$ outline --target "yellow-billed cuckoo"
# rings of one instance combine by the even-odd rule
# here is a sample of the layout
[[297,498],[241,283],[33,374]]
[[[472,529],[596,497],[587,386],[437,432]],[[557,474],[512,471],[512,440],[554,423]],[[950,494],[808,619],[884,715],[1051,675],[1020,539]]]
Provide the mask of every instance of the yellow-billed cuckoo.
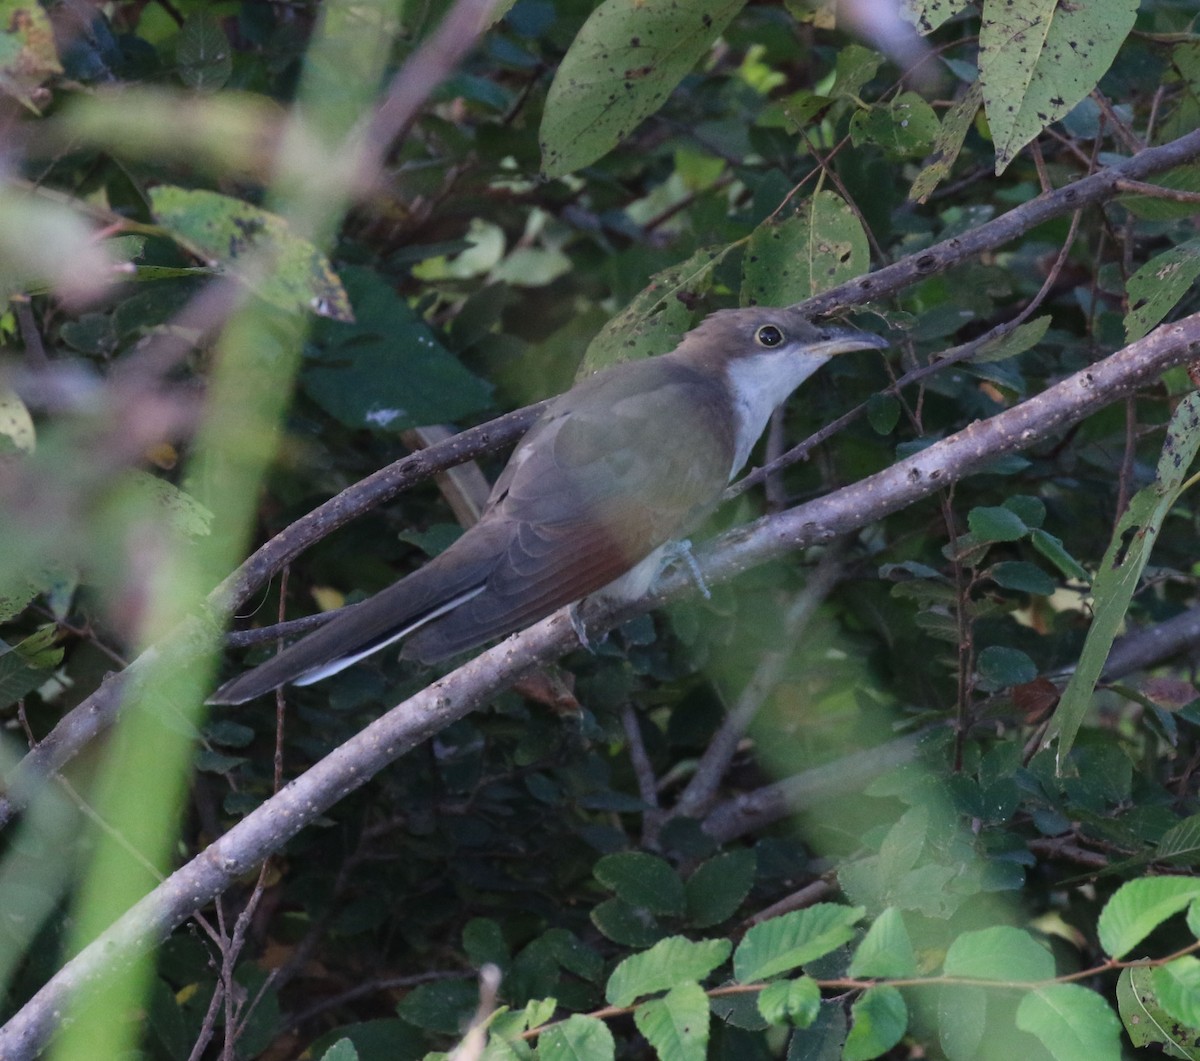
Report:
[[660,570],[663,548],[693,527],[715,505],[728,482],[744,465],[772,412],[795,388],[835,354],[887,345],[874,335],[849,328],[814,324],[794,309],[749,308],[715,311],[667,354],[620,365],[586,379],[553,401],[519,444],[494,487],[480,520],[431,562],[363,602],[348,608],[262,665],[221,686],[210,702],[239,704],[288,683],[307,685],[322,679],[405,637],[402,655],[428,664],[513,632],[595,592],[628,600],[644,594]]

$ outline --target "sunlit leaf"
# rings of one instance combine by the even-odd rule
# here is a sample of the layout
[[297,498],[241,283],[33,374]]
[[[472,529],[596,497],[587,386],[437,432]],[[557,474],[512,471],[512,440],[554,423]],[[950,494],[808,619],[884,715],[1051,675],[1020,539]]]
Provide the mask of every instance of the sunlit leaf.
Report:
[[767,978],[789,970],[828,953],[852,938],[855,925],[865,913],[864,907],[849,907],[828,903],[818,903],[808,908],[770,919],[755,926],[746,933],[734,956],[735,978],[743,984]]
[[727,959],[731,949],[730,941],[721,939],[693,942],[681,937],[672,937],[661,941],[648,951],[633,955],[620,963],[610,976],[606,989],[606,998],[612,1005],[625,1006],[640,996],[675,987],[681,983],[703,979]]
[[1128,881],[1118,888],[1102,909],[1097,924],[1099,939],[1106,952],[1116,959],[1124,956],[1166,919],[1183,910],[1194,900],[1200,897],[1200,879],[1172,876],[1144,878]]
[[1120,1061],[1122,1054],[1120,1043],[1121,1024],[1116,1015],[1098,994],[1076,984],[1050,984],[1030,992],[1022,998],[1017,1010],[1016,1021],[1019,1028],[1035,1035],[1058,1061],[1078,1061],[1084,1057],[1094,1061]]
[[538,1061],[611,1061],[615,1056],[615,1042],[607,1024],[597,1018],[575,1013],[565,1021],[545,1030],[538,1038]]
[[791,980],[776,981],[767,985],[758,995],[758,1009],[765,1019],[773,1024],[789,1023],[799,1027],[808,1027],[817,1018],[821,997],[820,987],[812,978],[806,976]]
[[661,1061],[704,1061],[709,1035],[709,1010],[707,997],[703,989],[696,983],[684,983],[675,987],[662,998],[649,1001],[639,1006],[634,1014],[635,1025],[655,1049]]
[[848,971],[850,976],[868,978],[898,978],[913,976],[917,969],[916,956],[901,913],[897,908],[889,907],[882,912],[871,925],[866,935],[855,949]]
[[989,928],[961,933],[954,940],[947,951],[944,963],[944,974],[950,977],[1005,981],[1038,981],[1052,978],[1055,972],[1053,955],[1028,933],[1011,926],[998,925]]

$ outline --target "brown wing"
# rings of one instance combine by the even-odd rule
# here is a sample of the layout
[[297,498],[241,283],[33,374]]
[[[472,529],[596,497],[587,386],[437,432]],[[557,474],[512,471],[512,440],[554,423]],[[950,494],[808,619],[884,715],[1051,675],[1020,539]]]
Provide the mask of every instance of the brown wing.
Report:
[[687,532],[716,501],[727,482],[733,455],[730,412],[705,378],[664,358],[632,365],[584,384],[560,398],[516,451],[495,487],[480,526],[504,527],[505,546],[477,596],[415,632],[405,645],[405,655],[425,661],[436,660],[518,629],[609,584],[666,541]]
[[687,531],[719,495],[728,478],[733,455],[732,418],[702,376],[665,358],[626,366],[579,386],[555,402],[518,448],[497,483],[482,520],[431,563],[365,601],[336,615],[328,624],[218,690],[211,702],[239,703],[291,681],[304,684],[326,677],[408,634],[404,654],[429,663],[512,632],[612,582],[665,541]]

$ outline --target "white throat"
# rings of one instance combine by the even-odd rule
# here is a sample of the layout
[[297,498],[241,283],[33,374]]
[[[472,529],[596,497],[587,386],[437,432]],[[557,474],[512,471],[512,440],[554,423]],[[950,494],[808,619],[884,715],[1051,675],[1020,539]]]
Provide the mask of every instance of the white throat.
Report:
[[736,447],[730,474],[731,479],[745,464],[754,445],[763,432],[772,413],[799,385],[830,359],[829,355],[793,352],[775,350],[733,360],[726,365],[726,374],[737,424]]

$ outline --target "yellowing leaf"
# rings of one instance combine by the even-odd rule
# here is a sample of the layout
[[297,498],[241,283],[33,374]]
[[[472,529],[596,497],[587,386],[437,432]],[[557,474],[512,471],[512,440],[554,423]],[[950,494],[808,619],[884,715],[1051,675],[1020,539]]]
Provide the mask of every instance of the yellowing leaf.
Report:
[[1118,49],[1133,24],[1138,0],[986,0],[983,6],[979,58],[979,81],[996,151],[996,172],[1001,174],[1019,150],[1053,122],[1064,116],[1095,87],[1100,77],[1108,70]]
[[600,158],[657,109],[704,54],[743,5],[745,0],[691,0],[685,5],[672,0],[606,0],[590,14],[560,64],[548,94],[539,135],[543,157],[543,171],[550,178],[565,175]]

